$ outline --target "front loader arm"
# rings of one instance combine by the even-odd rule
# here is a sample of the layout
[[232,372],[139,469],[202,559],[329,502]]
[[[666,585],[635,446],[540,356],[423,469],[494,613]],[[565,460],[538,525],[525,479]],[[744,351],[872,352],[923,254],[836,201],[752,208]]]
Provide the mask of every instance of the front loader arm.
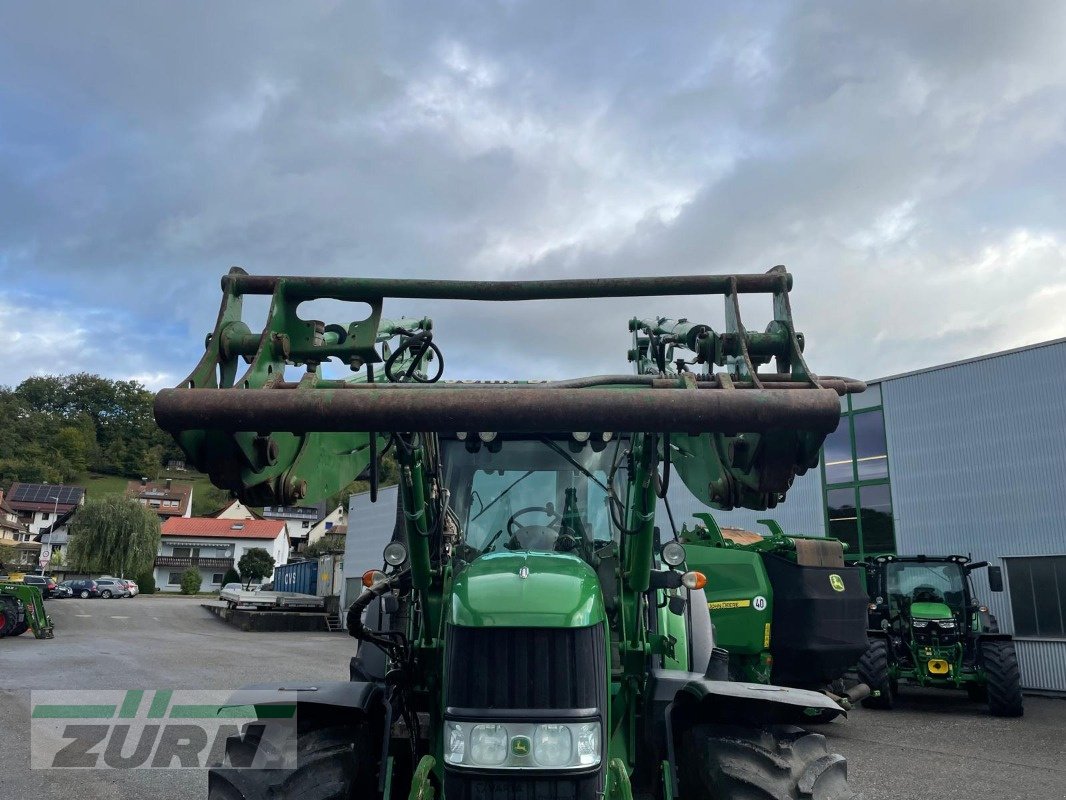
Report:
[[[815,464],[822,440],[839,423],[839,395],[864,388],[860,382],[819,378],[806,368],[788,304],[791,276],[780,266],[764,274],[517,282],[428,281],[251,276],[236,268],[222,279],[223,302],[200,363],[179,387],[158,393],[155,408],[157,422],[176,437],[191,464],[210,474],[213,482],[255,505],[313,501],[338,491],[363,471],[399,432],[597,432],[668,434],[657,438],[683,480],[704,501],[722,507],[764,508],[777,503],[796,476]],[[391,322],[381,317],[385,297],[505,301],[586,298],[715,294],[725,295],[727,331],[717,335],[709,326],[659,320],[654,324],[634,323],[637,375],[611,375],[544,383],[438,383],[440,358],[428,319]],[[301,303],[320,298],[366,303],[367,318],[340,325],[302,319],[297,312]],[[776,318],[764,334],[748,333],[740,321],[740,294],[772,293]],[[263,330],[253,334],[240,317],[244,294],[270,294],[270,311]],[[356,374],[346,381],[324,379],[319,366],[329,359],[348,365]],[[682,346],[692,349],[697,357],[689,363],[667,363],[665,355]],[[307,372],[298,383],[285,380],[285,367],[305,365]],[[776,357],[777,373],[760,374],[757,367]],[[703,365],[703,375],[684,369],[695,362]],[[240,357],[250,366],[238,376]]]

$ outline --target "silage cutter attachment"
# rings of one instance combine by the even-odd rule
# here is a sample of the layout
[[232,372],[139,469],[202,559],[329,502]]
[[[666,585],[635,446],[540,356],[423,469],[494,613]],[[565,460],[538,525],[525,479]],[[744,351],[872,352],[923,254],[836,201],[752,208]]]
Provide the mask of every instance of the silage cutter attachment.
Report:
[[[362,473],[398,432],[661,434],[662,455],[697,496],[712,506],[762,508],[777,504],[797,475],[816,465],[822,440],[839,423],[839,395],[864,390],[862,382],[814,375],[802,359],[802,337],[794,330],[788,296],[793,279],[782,266],[763,274],[506,282],[253,276],[236,267],[222,279],[223,297],[218,319],[199,364],[177,388],[159,392],[154,408],[159,425],[174,435],[192,465],[209,473],[214,483],[256,506],[328,497]],[[662,319],[631,322],[637,374],[604,375],[549,382],[448,383],[440,380],[444,362],[429,319],[382,319],[386,297],[506,302],[524,300],[695,295],[725,295],[726,331],[718,335],[708,325]],[[341,325],[298,317],[299,304],[322,298],[366,303],[371,310],[367,318]],[[741,321],[739,295],[772,293],[774,318],[764,333],[747,332]],[[265,329],[253,333],[240,317],[244,295],[272,296]],[[325,379],[319,366],[331,358],[349,366],[355,374],[348,380]],[[299,382],[285,380],[286,366],[307,366]],[[758,371],[773,358],[775,372]],[[238,377],[240,358],[249,365]]]

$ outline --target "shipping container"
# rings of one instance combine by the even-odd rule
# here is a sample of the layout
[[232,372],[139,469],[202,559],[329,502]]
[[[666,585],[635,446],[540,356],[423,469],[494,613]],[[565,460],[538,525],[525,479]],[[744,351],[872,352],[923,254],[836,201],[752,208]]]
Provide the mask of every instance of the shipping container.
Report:
[[307,560],[293,562],[277,567],[274,574],[274,591],[281,591],[296,592],[313,595],[318,595],[318,560]]

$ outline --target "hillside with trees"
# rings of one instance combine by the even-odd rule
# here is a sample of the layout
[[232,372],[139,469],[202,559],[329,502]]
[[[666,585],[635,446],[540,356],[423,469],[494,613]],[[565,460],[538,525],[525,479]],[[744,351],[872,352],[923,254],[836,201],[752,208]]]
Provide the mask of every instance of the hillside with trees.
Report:
[[137,381],[117,381],[86,373],[28,378],[14,388],[0,386],[0,484],[7,485],[14,481],[59,483],[72,482],[85,471],[135,478],[144,476],[155,478],[168,458],[181,458],[180,452],[169,437],[156,426],[152,413],[153,394]]

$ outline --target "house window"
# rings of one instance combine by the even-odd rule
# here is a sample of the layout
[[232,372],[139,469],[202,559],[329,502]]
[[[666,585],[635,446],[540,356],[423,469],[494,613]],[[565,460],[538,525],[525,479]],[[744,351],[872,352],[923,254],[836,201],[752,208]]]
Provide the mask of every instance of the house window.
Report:
[[215,573],[212,577],[212,584],[221,584],[225,573]]
[[1005,558],[1014,626],[1014,636],[1044,639],[1066,639],[1066,555],[1018,558]]
[[187,558],[199,556],[199,547],[178,546],[174,546],[172,555],[175,557]]
[[170,572],[168,576],[168,585],[180,585],[182,573],[180,572]]
[[306,529],[310,527],[310,523],[308,520],[304,520],[303,522],[302,520],[302,529]]
[[41,515],[41,521],[48,521],[50,518],[50,512],[43,512]]
[[846,556],[850,559],[862,559],[868,556],[895,552],[894,520],[888,468],[887,444],[880,386],[875,384],[863,394],[841,397],[841,418],[837,429],[826,438],[822,452],[822,463],[827,535],[841,540],[847,545]]

